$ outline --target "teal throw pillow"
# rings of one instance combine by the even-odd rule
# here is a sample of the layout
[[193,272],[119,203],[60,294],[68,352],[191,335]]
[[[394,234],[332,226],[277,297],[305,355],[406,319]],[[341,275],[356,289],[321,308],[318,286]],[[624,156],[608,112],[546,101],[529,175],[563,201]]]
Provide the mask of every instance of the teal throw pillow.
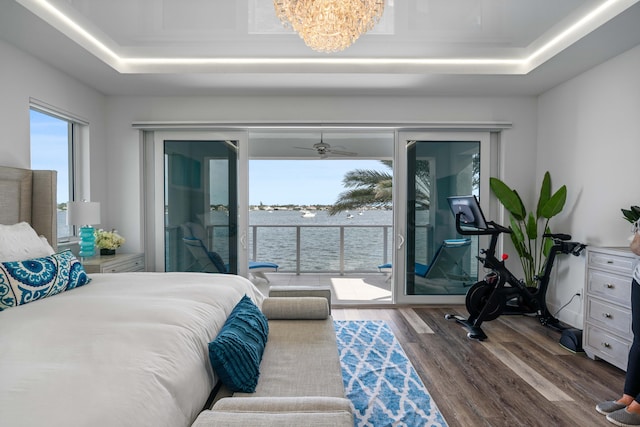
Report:
[[71,251],[67,250],[50,256],[37,258],[21,261],[4,262],[0,264],[0,311],[58,294],[63,291],[86,285],[90,280],[82,265],[75,257]]
[[266,318],[256,305],[245,295],[232,311],[215,340],[208,344],[210,362],[213,369],[223,383],[232,391],[251,393],[255,392],[259,376],[259,368],[268,336],[268,323]]

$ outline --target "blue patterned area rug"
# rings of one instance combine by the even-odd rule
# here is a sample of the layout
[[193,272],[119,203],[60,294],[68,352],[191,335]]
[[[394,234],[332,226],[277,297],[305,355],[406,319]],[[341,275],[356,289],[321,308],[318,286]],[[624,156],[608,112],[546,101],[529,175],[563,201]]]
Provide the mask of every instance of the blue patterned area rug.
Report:
[[390,328],[384,321],[349,321],[335,320],[335,326],[346,394],[354,406],[355,426],[408,426],[412,427],[423,426],[437,427],[448,426]]

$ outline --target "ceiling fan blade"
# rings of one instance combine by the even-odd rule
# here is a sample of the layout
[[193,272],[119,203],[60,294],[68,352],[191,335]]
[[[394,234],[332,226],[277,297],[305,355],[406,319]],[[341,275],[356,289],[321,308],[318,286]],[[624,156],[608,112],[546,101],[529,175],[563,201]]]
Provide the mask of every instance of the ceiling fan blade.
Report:
[[333,149],[329,150],[330,153],[345,156],[357,156],[358,154],[354,152],[343,151],[339,150],[334,150]]
[[315,148],[303,147],[294,146],[293,148],[300,149],[309,150],[316,151],[316,149]]

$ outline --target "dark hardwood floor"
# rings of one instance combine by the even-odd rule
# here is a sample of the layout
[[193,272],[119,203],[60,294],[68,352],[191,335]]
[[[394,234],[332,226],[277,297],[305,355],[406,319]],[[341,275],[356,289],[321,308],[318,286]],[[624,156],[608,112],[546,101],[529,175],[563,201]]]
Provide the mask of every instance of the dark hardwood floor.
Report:
[[401,308],[333,308],[333,318],[343,320],[384,320],[388,322],[450,427],[463,426],[612,426],[594,408],[599,401],[618,398],[622,391],[624,380],[624,372],[603,361],[593,361],[583,354],[570,353],[559,345],[560,333],[540,325],[536,318],[521,316],[502,316],[493,321],[483,323],[483,329],[490,338],[483,342],[469,340],[464,329],[454,321],[444,319],[446,313],[467,314],[463,306],[447,307],[421,306]]

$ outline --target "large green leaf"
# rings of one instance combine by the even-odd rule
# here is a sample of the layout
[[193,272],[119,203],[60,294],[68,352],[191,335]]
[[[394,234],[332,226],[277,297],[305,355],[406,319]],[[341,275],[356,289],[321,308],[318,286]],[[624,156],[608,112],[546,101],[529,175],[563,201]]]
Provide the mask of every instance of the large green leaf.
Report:
[[542,217],[549,219],[558,214],[563,210],[566,200],[567,192],[566,185],[563,185],[549,199],[544,205],[541,210],[540,215]]
[[522,230],[518,221],[512,216],[510,220],[510,224],[512,232],[513,233],[511,233],[514,244],[523,244],[525,239],[524,234]]
[[525,258],[527,253],[524,245],[522,241],[518,241],[516,236],[513,234],[511,234],[511,238],[517,253],[520,258]]
[[540,191],[536,213],[537,217],[541,217],[541,213],[544,205],[547,203],[551,196],[551,180],[550,173],[547,171],[544,176]]
[[499,179],[491,176],[490,181],[490,188],[505,208],[518,220],[523,220],[526,213],[523,208],[523,204],[518,194]]
[[522,218],[519,220],[524,220],[524,219],[526,215],[527,211],[522,200],[522,199],[517,191],[518,190],[513,190],[516,196],[520,206],[519,211],[522,212]]
[[[543,242],[543,253],[546,259],[546,257],[550,254],[552,246],[554,245],[553,239],[549,238],[545,238]],[[545,231],[545,234],[551,234],[551,230],[548,226]],[[544,264],[540,266],[541,270],[542,268]]]
[[537,222],[536,217],[532,214],[534,213],[530,212],[527,218],[526,227],[527,236],[530,240],[534,240],[538,238]]

